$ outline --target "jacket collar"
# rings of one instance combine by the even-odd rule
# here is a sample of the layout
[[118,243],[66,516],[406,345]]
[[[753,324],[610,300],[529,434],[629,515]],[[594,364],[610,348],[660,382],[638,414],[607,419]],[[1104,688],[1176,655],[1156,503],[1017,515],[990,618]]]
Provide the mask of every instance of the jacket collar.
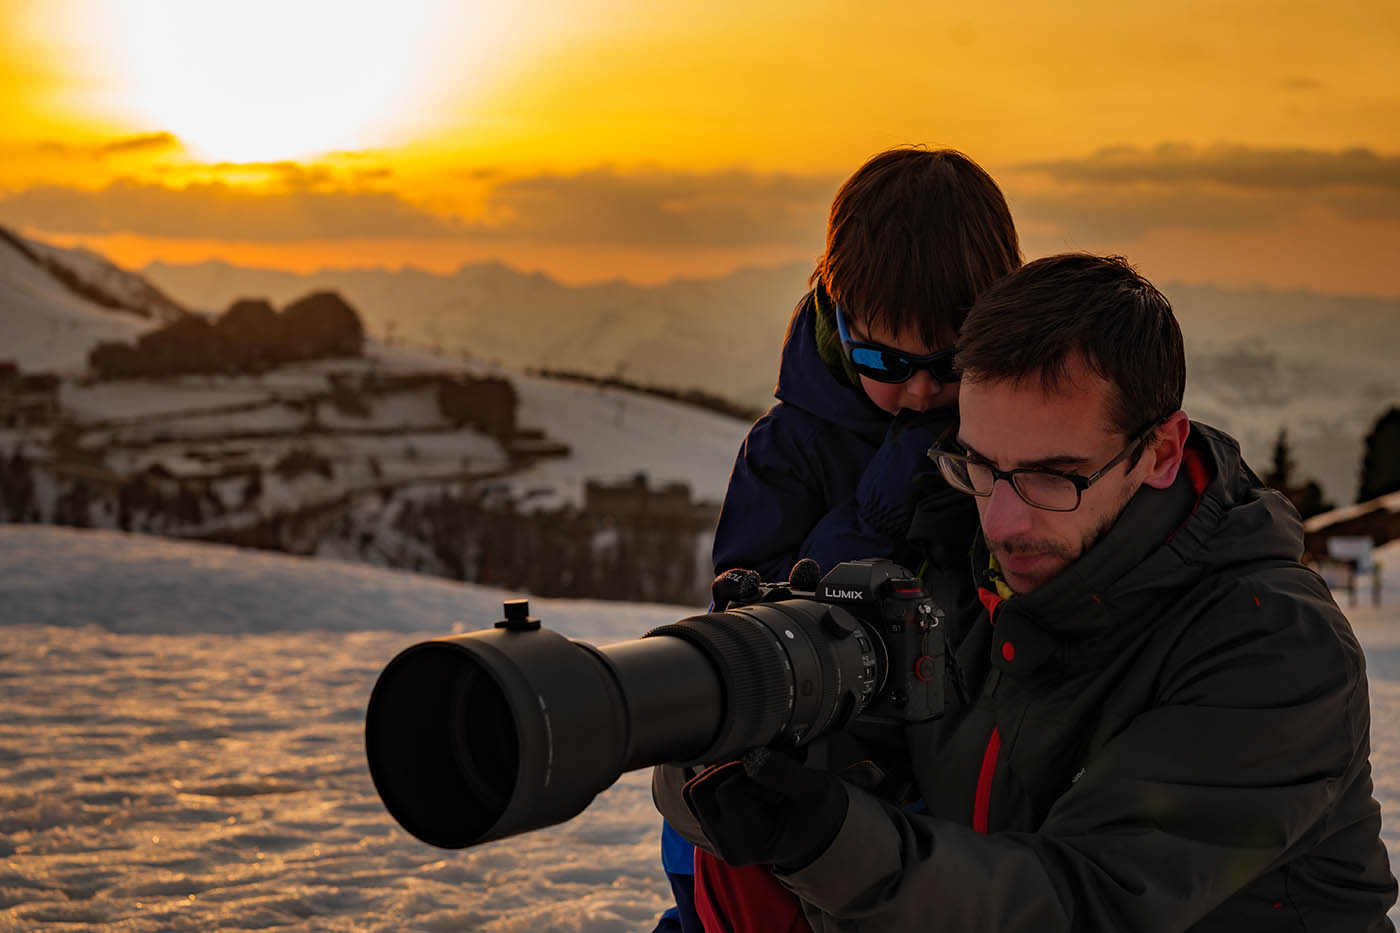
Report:
[[1188,442],[1188,465],[1180,471],[1176,482],[1166,491],[1144,486],[1131,500],[1110,530],[1080,559],[1034,592],[1004,600],[992,593],[985,572],[989,562],[985,543],[979,534],[973,554],[993,624],[992,663],[1015,676],[1026,676],[1047,664],[1073,668],[1097,666],[1127,638],[1137,637],[1170,593],[1178,592],[1221,565],[1264,556],[1296,556],[1302,539],[1281,498],[1265,489],[1240,458],[1237,444],[1229,437],[1203,425],[1193,425]]
[[890,415],[871,402],[861,389],[842,384],[832,372],[818,352],[816,333],[816,305],[813,292],[809,292],[799,303],[791,320],[783,348],[775,397],[782,402],[802,409],[874,444],[880,444],[890,423]]

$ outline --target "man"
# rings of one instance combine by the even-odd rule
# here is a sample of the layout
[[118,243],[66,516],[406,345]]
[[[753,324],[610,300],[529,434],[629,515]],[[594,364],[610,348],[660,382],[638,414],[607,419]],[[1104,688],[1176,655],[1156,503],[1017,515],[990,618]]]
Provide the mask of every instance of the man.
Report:
[[[1035,261],[980,295],[961,332],[960,426],[931,451],[950,484],[976,497],[982,531],[972,551],[984,608],[957,643],[944,719],[905,730],[921,806],[881,797],[780,754],[752,754],[689,779],[676,767],[657,772],[657,804],[680,831],[730,861],[772,865],[815,930],[1391,931],[1386,912],[1396,899],[1370,776],[1368,699],[1362,651],[1320,578],[1299,563],[1302,535],[1298,517],[1282,496],[1262,487],[1229,437],[1191,421],[1180,409],[1185,380],[1183,341],[1166,299],[1120,259],[1075,254]],[[730,917],[749,918],[740,892],[719,892]]]

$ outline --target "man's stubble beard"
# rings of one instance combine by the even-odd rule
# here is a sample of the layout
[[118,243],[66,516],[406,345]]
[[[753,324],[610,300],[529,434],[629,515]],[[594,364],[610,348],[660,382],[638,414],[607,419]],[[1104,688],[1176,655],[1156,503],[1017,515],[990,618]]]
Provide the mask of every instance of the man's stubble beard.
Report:
[[[1039,554],[1058,559],[1062,563],[1034,583],[1033,589],[1039,588],[1052,580],[1094,547],[1098,542],[1116,523],[1129,502],[1141,487],[1140,483],[1132,486],[1113,510],[1105,514],[1100,522],[1077,544],[1055,539],[1043,538],[1021,538],[1002,541],[987,539],[987,546],[993,555]],[[1023,593],[1006,581],[1015,593]]]

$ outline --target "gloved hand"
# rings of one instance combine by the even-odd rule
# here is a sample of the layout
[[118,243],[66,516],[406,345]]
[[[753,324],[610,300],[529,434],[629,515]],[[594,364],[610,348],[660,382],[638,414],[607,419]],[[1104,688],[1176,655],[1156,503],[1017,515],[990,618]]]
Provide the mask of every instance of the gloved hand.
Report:
[[844,821],[850,801],[842,781],[830,773],[810,769],[781,753],[764,748],[751,749],[741,760],[710,767],[690,780],[683,788],[683,799],[723,861],[731,865],[772,864],[781,872],[795,871],[811,863],[832,844]]
[[892,420],[884,440],[865,469],[857,486],[856,499],[859,518],[866,526],[891,539],[904,539],[909,527],[919,495],[914,479],[922,474],[936,473],[937,468],[926,452],[951,422],[950,414],[943,410],[921,413],[901,409]]

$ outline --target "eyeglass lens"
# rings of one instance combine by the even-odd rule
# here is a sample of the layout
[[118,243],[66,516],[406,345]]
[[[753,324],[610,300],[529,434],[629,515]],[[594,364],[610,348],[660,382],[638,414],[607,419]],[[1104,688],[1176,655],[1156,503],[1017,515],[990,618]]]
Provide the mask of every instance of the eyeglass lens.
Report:
[[[1049,473],[1026,471],[1011,475],[1011,483],[1021,498],[1031,505],[1048,510],[1073,510],[1079,503],[1079,490],[1069,478]],[[960,490],[982,496],[991,495],[995,482],[995,475],[987,465],[952,457],[940,456],[938,460],[940,469],[949,483]]]

